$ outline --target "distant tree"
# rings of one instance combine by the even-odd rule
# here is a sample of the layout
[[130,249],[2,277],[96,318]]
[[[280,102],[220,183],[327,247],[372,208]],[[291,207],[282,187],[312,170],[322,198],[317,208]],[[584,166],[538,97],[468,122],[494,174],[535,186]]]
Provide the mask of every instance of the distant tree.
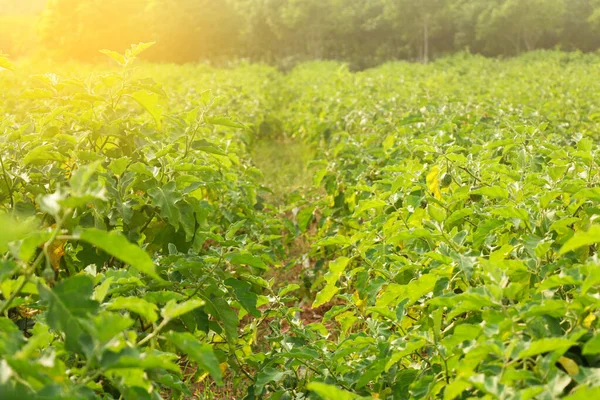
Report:
[[[154,40],[158,44],[143,55],[157,61],[191,62],[203,59],[240,58],[288,64],[307,59],[341,59],[358,68],[362,68],[391,59],[418,59],[425,62],[438,55],[468,48],[473,52],[492,56],[517,54],[521,52],[560,45],[563,49],[591,51],[600,47],[600,0],[48,0],[41,21],[41,39],[44,46],[67,56],[90,60],[98,56],[97,50],[103,48],[123,49],[133,42]],[[24,0],[0,0],[0,6],[11,4],[11,9],[29,9]],[[47,0],[29,0],[38,4]]]
[[239,54],[243,57],[248,57],[254,60],[258,60],[272,62],[279,57],[281,48],[281,42],[282,38],[280,33],[276,31],[275,26],[274,19],[276,19],[271,0],[229,0],[230,4],[234,8],[241,19],[240,31],[240,39],[243,44],[239,49]]
[[597,19],[594,12],[595,4],[600,6],[600,2],[593,0],[569,0],[565,2],[565,10],[563,26],[560,37],[560,45],[566,50],[577,50],[590,51],[596,49],[600,44],[600,29],[595,29],[600,27],[600,18]]
[[62,54],[69,57],[87,60],[97,59],[99,55],[98,50],[105,48],[124,50],[132,43],[147,40],[149,33],[146,29],[148,24],[144,19],[146,0],[49,0],[40,21],[40,40],[46,47],[58,50]]
[[600,0],[589,0],[589,13],[586,20],[589,24],[595,36],[600,34]]
[[477,27],[477,38],[486,42],[488,50],[498,51],[497,47],[502,46],[507,52],[512,47],[514,53],[519,53],[523,50],[534,50],[544,36],[549,34],[556,35],[561,32],[566,9],[564,0],[504,0],[500,3],[492,1],[489,7],[483,11],[478,20]]
[[232,56],[238,43],[241,21],[235,10],[229,2],[209,0],[151,0],[146,12],[150,18],[153,39],[157,41],[157,46],[147,53],[154,59],[166,59],[177,62],[191,62],[203,59],[212,59]]
[[467,48],[471,51],[478,52],[482,50],[484,46],[482,40],[479,39],[477,33],[477,26],[478,20],[483,13],[499,4],[500,0],[452,0],[449,4],[448,9],[449,17],[453,23],[453,49],[462,50]]
[[445,22],[444,19],[448,16],[447,12],[449,3],[448,0],[423,0],[419,1],[407,0],[384,0],[386,17],[391,20],[400,36],[412,46],[418,56],[424,63],[428,62],[431,56],[431,46],[433,39],[440,31]]

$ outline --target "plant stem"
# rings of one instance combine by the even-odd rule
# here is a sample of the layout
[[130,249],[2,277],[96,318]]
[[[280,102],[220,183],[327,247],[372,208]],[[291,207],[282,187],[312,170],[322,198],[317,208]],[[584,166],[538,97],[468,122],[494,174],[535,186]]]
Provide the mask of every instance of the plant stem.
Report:
[[11,205],[11,210],[14,209],[13,188],[8,179],[7,173],[5,169],[2,157],[0,157],[0,165],[2,169],[3,175],[5,182],[6,183]]
[[23,275],[24,277],[23,281],[19,285],[11,294],[7,300],[4,303],[0,309],[0,315],[4,315],[7,310],[9,309],[12,302],[19,294],[29,280],[30,277],[37,268],[41,262],[44,258],[45,254],[44,252],[40,252],[40,253],[32,265],[27,269]]
[[140,340],[137,344],[137,346],[140,346],[151,340],[158,335],[158,334],[170,321],[170,319],[166,318],[156,327],[156,328],[153,332],[144,338]]
[[[30,276],[36,271],[43,259],[49,259],[48,249],[57,237],[62,227],[63,219],[59,218],[57,221],[55,228],[50,237],[43,245],[43,250],[37,257],[34,262],[30,267],[26,269],[23,275],[25,278],[19,285],[11,294],[7,300],[4,303],[0,309],[0,315],[2,315],[9,309],[12,302],[20,293],[24,287],[29,280]],[[68,212],[71,210],[67,210],[67,214]]]

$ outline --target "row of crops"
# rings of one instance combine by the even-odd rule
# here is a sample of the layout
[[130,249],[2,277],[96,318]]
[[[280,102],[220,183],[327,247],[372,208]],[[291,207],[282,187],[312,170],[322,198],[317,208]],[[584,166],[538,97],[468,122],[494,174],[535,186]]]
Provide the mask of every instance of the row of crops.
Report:
[[[336,62],[305,63],[285,74],[267,66],[243,65],[233,68],[133,64],[143,44],[123,55],[107,52],[115,67],[14,65],[1,56],[0,85],[0,398],[5,399],[159,399],[164,398],[379,399],[589,399],[600,394],[600,337],[597,333],[600,302],[600,267],[596,246],[600,239],[598,128],[600,123],[599,56],[545,52],[502,61],[460,55],[425,66],[398,62],[355,74]],[[298,142],[311,149],[310,178],[300,177],[282,190],[258,167],[269,164],[252,157],[254,148],[265,141],[279,147]]]

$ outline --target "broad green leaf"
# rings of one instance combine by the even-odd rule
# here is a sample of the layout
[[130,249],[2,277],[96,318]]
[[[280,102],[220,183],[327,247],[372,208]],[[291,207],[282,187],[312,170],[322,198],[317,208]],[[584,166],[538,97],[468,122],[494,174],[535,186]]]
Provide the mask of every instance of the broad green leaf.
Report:
[[371,209],[375,209],[376,210],[385,207],[386,203],[385,201],[377,199],[372,199],[368,200],[365,200],[359,203],[359,204],[354,213],[355,217],[360,215],[364,212]]
[[[11,252],[14,257],[18,258],[23,261],[28,262],[30,261],[39,249],[42,244],[43,244],[51,238],[52,233],[49,229],[44,231],[35,231],[29,234],[12,247],[11,245]],[[6,230],[10,233],[10,228]]]
[[387,362],[385,366],[384,370],[387,371],[395,364],[403,358],[418,350],[422,348],[427,344],[425,340],[419,340],[415,341],[412,341],[404,344],[402,348],[394,349],[391,356]]
[[135,313],[139,315],[149,322],[156,322],[158,318],[157,309],[156,305],[148,302],[146,300],[136,297],[116,297],[110,301],[107,306],[107,310],[127,310]]
[[582,352],[585,355],[591,355],[600,354],[600,335],[595,335],[592,339],[588,340],[584,346]]
[[152,197],[152,205],[159,208],[160,214],[163,218],[167,219],[169,223],[177,229],[179,228],[180,222],[180,212],[177,206],[177,203],[182,200],[182,193],[177,189],[175,181],[172,181],[161,187],[154,187],[148,190],[148,194]]
[[427,210],[431,218],[440,223],[445,221],[447,217],[447,213],[446,212],[443,208],[432,203],[428,205]]
[[600,201],[600,188],[596,187],[592,188],[585,188],[581,190],[574,195],[575,198],[582,198],[595,201],[597,202]]
[[578,231],[562,246],[560,250],[560,254],[564,254],[570,251],[578,249],[578,248],[600,242],[600,225],[593,225],[586,231]]
[[247,127],[243,124],[238,122],[233,121],[231,118],[223,116],[216,116],[214,117],[206,117],[204,118],[205,122],[209,124],[229,127],[234,128],[239,128],[244,129]]
[[338,293],[340,289],[334,285],[326,285],[322,290],[317,293],[315,300],[312,305],[312,308],[316,308],[328,302]]
[[268,269],[266,265],[263,260],[259,257],[251,254],[245,253],[232,253],[227,256],[228,261],[234,265],[246,265],[261,269],[266,270]]
[[488,219],[477,226],[476,230],[473,234],[473,246],[478,249],[481,247],[486,239],[490,234],[504,225],[502,221],[492,219]]
[[23,239],[32,229],[34,225],[31,221],[20,221],[13,217],[5,214],[0,214],[0,231],[0,254],[7,252],[9,248],[8,243]]
[[387,286],[377,300],[376,305],[380,307],[390,305],[394,305],[405,299],[409,300],[407,304],[409,306],[413,304],[424,295],[433,291],[438,278],[432,274],[425,274],[405,285],[401,285],[393,283]]
[[146,91],[138,91],[130,96],[147,111],[153,118],[159,131],[163,130],[162,129],[163,109],[160,103],[161,99],[159,95],[155,93]]
[[444,393],[444,400],[452,400],[458,397],[472,386],[472,384],[462,379],[458,379],[453,381],[445,388]]
[[229,343],[236,343],[238,336],[238,325],[239,321],[236,312],[234,312],[230,305],[221,297],[216,297],[212,299],[206,299],[206,309],[209,314],[213,315],[218,322],[222,325],[227,339]]
[[65,333],[67,348],[73,351],[79,350],[82,345],[80,341],[84,332],[84,324],[90,324],[89,320],[98,310],[98,303],[92,299],[93,287],[93,282],[92,278],[86,275],[76,275],[60,282],[51,289],[41,282],[38,283],[38,290],[40,297],[47,305],[46,320],[49,326],[57,331]]
[[289,371],[281,371],[277,369],[268,367],[262,370],[257,374],[255,382],[255,388],[258,393],[262,393],[264,387],[268,384],[272,382],[278,382],[282,380],[285,376],[289,374]]
[[287,285],[279,291],[278,296],[281,297],[282,297],[291,292],[296,290],[300,289],[300,285],[296,284],[289,284]]
[[191,334],[187,332],[180,333],[176,332],[169,332],[167,335],[167,339],[177,347],[182,352],[186,354],[189,358],[197,363],[199,367],[210,373],[210,374],[219,386],[223,385],[222,373],[221,372],[218,361],[210,344],[202,343]]
[[181,369],[176,363],[177,359],[176,355],[149,349],[142,353],[136,349],[132,348],[125,348],[118,352],[106,352],[102,361],[102,366],[113,371],[120,369],[138,368],[146,370],[165,370],[173,372],[177,374],[181,374]]
[[327,237],[323,239],[322,239],[315,243],[315,246],[327,246],[338,245],[345,246],[352,245],[353,241],[349,238],[341,235],[336,235],[334,236]]
[[463,208],[461,209],[456,211],[451,214],[446,220],[446,226],[449,226],[467,217],[468,216],[475,214],[474,213],[473,209],[469,208]]
[[86,326],[87,331],[94,333],[94,339],[105,345],[117,336],[121,335],[124,331],[130,328],[134,325],[135,321],[127,316],[120,313],[102,312],[93,318],[94,331],[91,326]]
[[111,285],[113,283],[114,279],[113,277],[108,277],[99,285],[94,289],[93,299],[99,302],[103,302],[107,295]]
[[307,385],[307,387],[309,390],[317,394],[324,400],[354,400],[362,398],[354,394],[338,388],[336,386],[318,382],[312,382]]
[[25,339],[22,333],[16,324],[8,318],[0,317],[0,356],[14,355],[22,346],[25,342]]
[[37,163],[38,164],[50,161],[62,161],[66,160],[66,157],[56,151],[56,147],[52,145],[44,145],[33,148],[30,152],[28,152],[22,161],[25,165]]
[[208,153],[221,155],[226,157],[227,153],[222,150],[214,144],[207,141],[207,140],[203,139],[201,140],[197,140],[192,143],[192,148],[198,150]]
[[108,168],[117,176],[121,176],[123,174],[131,160],[127,157],[120,157],[122,158],[113,159],[109,165],[108,164]]
[[157,273],[155,265],[149,255],[143,250],[136,245],[129,242],[127,238],[117,231],[106,232],[93,228],[88,228],[80,232],[78,236],[80,240],[87,242],[93,245],[118,259],[130,265],[141,272],[146,274],[159,281],[164,281]]
[[252,291],[252,286],[248,283],[244,281],[239,280],[232,278],[228,278],[224,283],[228,286],[232,287],[234,291],[235,295],[237,299],[240,303],[252,316],[256,317],[260,317],[261,314],[257,307],[258,296]]
[[557,350],[565,350],[577,343],[573,341],[565,338],[544,338],[531,342],[528,347],[519,353],[517,357],[519,359],[536,356],[545,353]]
[[507,199],[509,195],[506,189],[499,186],[487,186],[471,191],[472,194],[479,194],[488,197],[498,199]]
[[225,238],[229,240],[233,239],[238,231],[246,224],[246,220],[242,219],[228,227],[226,234],[225,233]]
[[518,208],[510,206],[504,206],[506,207],[501,207],[491,210],[491,214],[506,218],[513,218],[521,220],[525,222],[529,221],[529,213],[525,210],[521,208]]
[[178,304],[175,300],[170,300],[161,311],[162,318],[170,319],[174,319],[204,305],[206,303],[202,300],[198,299],[192,299]]
[[385,366],[385,359],[377,359],[369,366],[364,374],[359,379],[356,384],[356,389],[362,389],[368,384],[373,381],[377,382],[380,375],[384,372]]
[[577,389],[571,394],[562,398],[564,400],[590,400],[600,398],[600,386],[592,387],[581,386]]

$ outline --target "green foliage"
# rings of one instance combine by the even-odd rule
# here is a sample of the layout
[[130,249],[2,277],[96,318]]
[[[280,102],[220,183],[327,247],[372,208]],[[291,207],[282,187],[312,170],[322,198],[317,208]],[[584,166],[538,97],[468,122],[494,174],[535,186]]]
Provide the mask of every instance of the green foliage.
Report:
[[[297,320],[268,337],[272,349],[263,367],[270,377],[293,369],[295,376],[270,381],[261,392],[293,397],[292,391],[305,386],[312,398],[348,398],[377,395],[381,398],[554,398],[596,390],[597,356],[598,272],[596,218],[598,203],[597,120],[581,114],[582,108],[591,112],[596,85],[586,78],[586,65],[596,57],[572,56],[560,53],[541,53],[501,63],[463,55],[438,61],[429,67],[394,63],[353,75],[335,63],[311,63],[294,68],[281,84],[287,102],[278,115],[284,130],[316,146],[314,189],[296,198],[295,223],[304,225],[305,214],[310,216],[310,230],[298,230],[311,247],[302,256],[310,261],[303,272],[309,288],[308,300],[324,314],[320,320]],[[574,90],[577,95],[568,106],[562,99]],[[539,90],[553,94],[553,100],[545,101]]]
[[[245,65],[223,71],[202,66],[131,65],[135,51],[113,57],[123,68],[63,67],[58,73],[27,76],[32,67],[17,62],[14,73],[0,74],[3,89],[0,146],[0,252],[0,392],[2,398],[61,398],[148,399],[193,397],[201,381],[206,392],[230,385],[246,388],[245,399],[337,399],[592,398],[598,392],[600,285],[598,254],[599,193],[597,82],[593,76],[598,56],[542,51],[502,62],[463,54],[426,65],[394,63],[355,74],[334,61],[303,64],[284,75],[269,67]],[[275,137],[310,148],[312,180],[272,201],[271,182],[254,166],[255,142]]]
[[[231,376],[243,374],[257,333],[261,306],[268,306],[272,315],[286,309],[276,298],[264,296],[272,291],[271,283],[259,276],[282,255],[282,225],[264,223],[274,217],[256,206],[262,190],[247,161],[246,138],[248,128],[228,117],[209,92],[200,97],[171,88],[175,100],[169,101],[161,85],[140,75],[131,63],[149,44],[139,44],[123,54],[102,51],[123,66],[117,71],[78,77],[78,72],[65,70],[66,76],[47,74],[27,78],[17,74],[1,79],[7,94],[1,100],[10,116],[0,123],[1,184],[0,285],[0,347],[2,379],[0,397],[101,398],[159,398],[162,392],[171,398],[186,398],[192,394],[182,380],[191,381],[190,371],[199,377],[208,372],[216,384],[223,384],[223,369]],[[13,66],[5,58],[2,66]]]
[[27,37],[39,35],[44,54],[94,61],[99,56],[95,49],[124,49],[131,43],[152,37],[158,44],[145,55],[147,59],[181,63],[205,60],[220,62],[247,58],[277,64],[286,69],[300,61],[311,59],[336,59],[350,62],[353,68],[361,69],[390,60],[399,59],[427,61],[436,57],[465,50],[486,55],[513,55],[536,49],[560,48],[587,51],[598,49],[599,3],[594,0],[304,0],[130,0],[124,3],[117,0],[48,0],[40,19],[39,29],[19,27],[19,31],[32,31],[19,44],[19,37],[8,29],[4,50],[20,54],[35,41]]

